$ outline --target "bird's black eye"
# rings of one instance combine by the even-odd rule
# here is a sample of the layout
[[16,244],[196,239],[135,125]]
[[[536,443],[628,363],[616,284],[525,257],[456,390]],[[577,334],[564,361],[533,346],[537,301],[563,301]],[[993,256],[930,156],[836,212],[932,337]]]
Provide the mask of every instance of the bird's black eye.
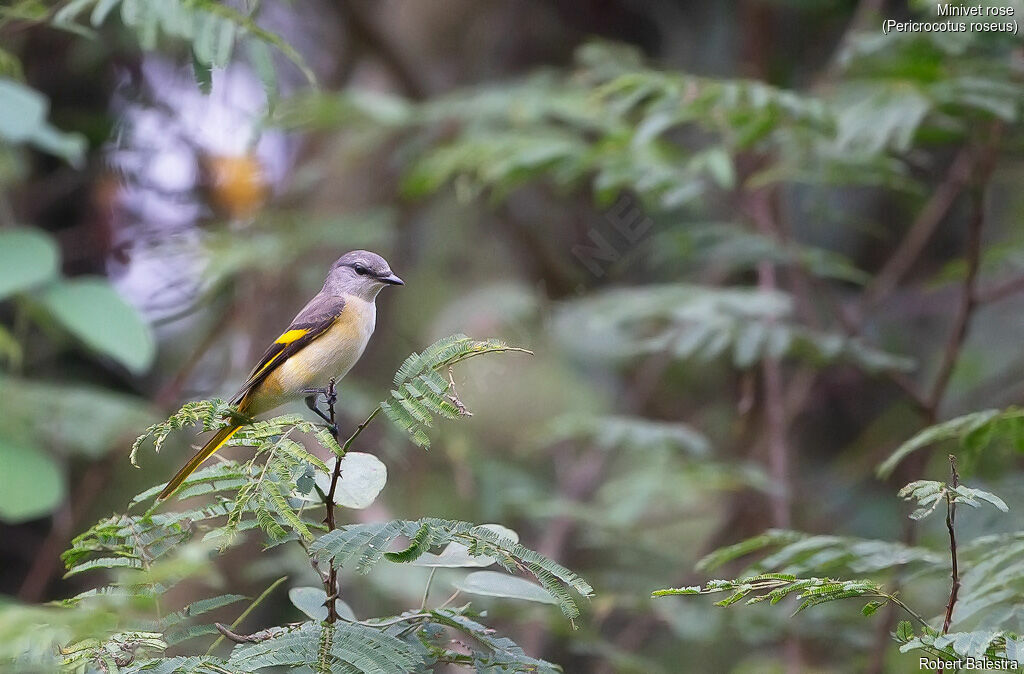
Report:
[[364,266],[358,264],[353,267],[355,272],[359,275],[365,275],[369,272],[368,271]]

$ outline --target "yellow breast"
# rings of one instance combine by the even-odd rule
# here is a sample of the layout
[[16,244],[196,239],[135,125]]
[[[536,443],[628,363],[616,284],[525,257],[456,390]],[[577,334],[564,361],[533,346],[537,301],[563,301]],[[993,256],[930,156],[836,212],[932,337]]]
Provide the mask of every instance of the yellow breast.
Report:
[[325,332],[277,367],[258,388],[250,405],[250,414],[256,415],[274,408],[288,401],[305,397],[304,389],[326,387],[331,378],[342,379],[363,353],[375,326],[375,303],[349,295],[341,314]]

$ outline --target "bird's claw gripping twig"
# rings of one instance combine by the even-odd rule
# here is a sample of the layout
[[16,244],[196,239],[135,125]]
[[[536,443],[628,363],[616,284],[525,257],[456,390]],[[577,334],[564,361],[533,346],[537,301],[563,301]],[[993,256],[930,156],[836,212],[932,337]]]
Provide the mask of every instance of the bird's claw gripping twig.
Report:
[[[328,428],[333,435],[337,436],[338,432],[337,426],[333,419],[334,415],[334,406],[337,401],[337,397],[335,381],[332,377],[327,387],[303,389],[303,393],[307,394],[305,400],[306,406],[328,424]],[[318,406],[318,400],[321,394],[324,398],[330,414],[326,413]]]

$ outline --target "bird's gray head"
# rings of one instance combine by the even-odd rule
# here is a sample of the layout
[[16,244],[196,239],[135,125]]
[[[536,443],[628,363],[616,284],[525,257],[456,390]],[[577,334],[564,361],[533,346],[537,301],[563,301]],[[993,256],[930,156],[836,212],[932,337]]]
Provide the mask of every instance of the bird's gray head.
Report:
[[324,288],[333,295],[353,294],[371,302],[385,285],[404,285],[403,281],[393,273],[387,261],[379,255],[365,250],[355,250],[347,253],[339,258],[331,267]]

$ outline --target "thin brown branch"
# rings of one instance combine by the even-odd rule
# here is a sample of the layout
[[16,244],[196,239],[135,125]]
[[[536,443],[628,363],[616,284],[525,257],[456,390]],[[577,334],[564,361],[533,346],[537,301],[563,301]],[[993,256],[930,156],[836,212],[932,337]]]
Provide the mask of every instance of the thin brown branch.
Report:
[[1019,276],[993,285],[987,288],[979,289],[976,295],[976,301],[980,304],[988,304],[1000,301],[1020,292],[1024,291],[1024,276]]
[[[341,470],[340,466],[350,441],[348,441],[336,459],[329,490],[326,496],[327,504],[326,521],[332,531],[335,527],[334,506],[334,499]],[[335,409],[336,395],[336,382],[332,377],[327,388],[327,396],[328,415],[331,425],[328,429],[336,442],[338,439],[338,430],[336,424],[336,413]]]
[[884,265],[868,288],[859,313],[864,313],[884,300],[897,286],[911,268],[958,197],[968,184],[974,164],[974,158],[970,148],[963,148],[951,163],[942,182],[933,193],[912,224],[892,255]]
[[[955,496],[948,488],[946,494],[947,511],[945,520],[950,541],[951,575],[951,588],[942,629],[943,636],[948,633],[951,625],[953,612],[956,605],[961,584],[958,569],[957,543],[955,531],[955,521],[956,509]],[[951,480],[950,487],[954,489],[959,486],[959,478],[955,456],[950,453],[949,458],[951,473]],[[943,674],[944,669],[941,665],[937,670],[937,674]]]
[[967,271],[963,284],[960,302],[950,335],[931,391],[927,399],[929,407],[936,413],[943,398],[967,335],[973,313],[977,305],[977,283],[981,257],[981,245],[984,220],[984,191],[979,187],[973,195],[973,209],[968,227],[968,239],[966,257]]
[[[788,529],[791,525],[790,501],[791,495],[790,450],[787,440],[786,392],[779,359],[767,354],[762,362],[763,399],[769,474],[778,487],[770,502],[773,527]],[[758,230],[765,235],[781,239],[775,215],[775,196],[772,192],[762,191],[752,195],[748,205],[749,214]],[[758,287],[768,292],[777,290],[778,282],[774,263],[765,261],[758,265]]]
[[219,632],[227,639],[236,643],[257,643],[259,640],[250,635],[241,635],[234,632],[228,627],[219,622],[215,622],[214,625]]
[[[326,512],[324,520],[330,532],[337,529],[335,515],[335,495],[341,472],[341,462],[352,444],[356,439],[382,409],[378,406],[354,431],[340,448],[337,454],[328,492],[323,497]],[[331,562],[324,584],[327,597],[328,621],[332,623],[338,620],[338,616],[334,599],[339,596],[340,591],[338,585],[337,570]],[[339,441],[335,405],[337,399],[336,392],[336,382],[332,377],[327,388],[324,392],[328,406],[329,430],[337,443]]]
[[[953,496],[948,490],[946,495],[947,505],[946,523],[950,540],[951,572],[951,589],[942,630],[942,634],[947,634],[951,624],[953,611],[956,604],[961,583],[959,577],[958,569],[957,544],[954,525],[955,525],[956,504]],[[951,487],[955,488],[959,486],[959,478],[955,456],[951,454],[949,458],[951,471]]]
[[[986,145],[978,150],[977,161],[972,161],[975,173],[975,184],[972,216],[969,224],[967,260],[968,272],[963,282],[959,309],[936,379],[929,394],[920,408],[925,426],[936,424],[938,417],[938,411],[944,397],[967,333],[973,312],[978,304],[978,290],[977,285],[981,256],[981,238],[984,221],[984,192],[996,164],[1002,127],[997,124],[992,129]],[[873,673],[883,671],[885,645],[889,639],[889,633],[895,620],[895,610],[890,603],[876,635],[876,643],[869,672]],[[904,463],[902,473],[910,479],[917,479],[927,459],[927,454],[921,453]],[[916,530],[912,522],[908,521],[901,539],[904,544],[912,545],[916,536]]]
[[377,415],[381,412],[381,408],[379,405],[364,421],[359,424],[353,433],[345,442],[341,447],[341,455],[344,456],[347,452],[354,441]]
[[[354,436],[346,444],[340,455],[336,457],[329,490],[324,498],[326,514],[325,519],[329,532],[336,530],[335,509],[335,495],[341,471],[341,461]],[[333,623],[337,621],[338,617],[335,599],[339,592],[337,576],[337,569],[332,561],[329,568],[325,584],[326,602],[328,614],[326,622]],[[329,429],[336,443],[338,440],[338,431],[336,423],[336,382],[332,377],[326,391],[326,398],[330,423]]]

